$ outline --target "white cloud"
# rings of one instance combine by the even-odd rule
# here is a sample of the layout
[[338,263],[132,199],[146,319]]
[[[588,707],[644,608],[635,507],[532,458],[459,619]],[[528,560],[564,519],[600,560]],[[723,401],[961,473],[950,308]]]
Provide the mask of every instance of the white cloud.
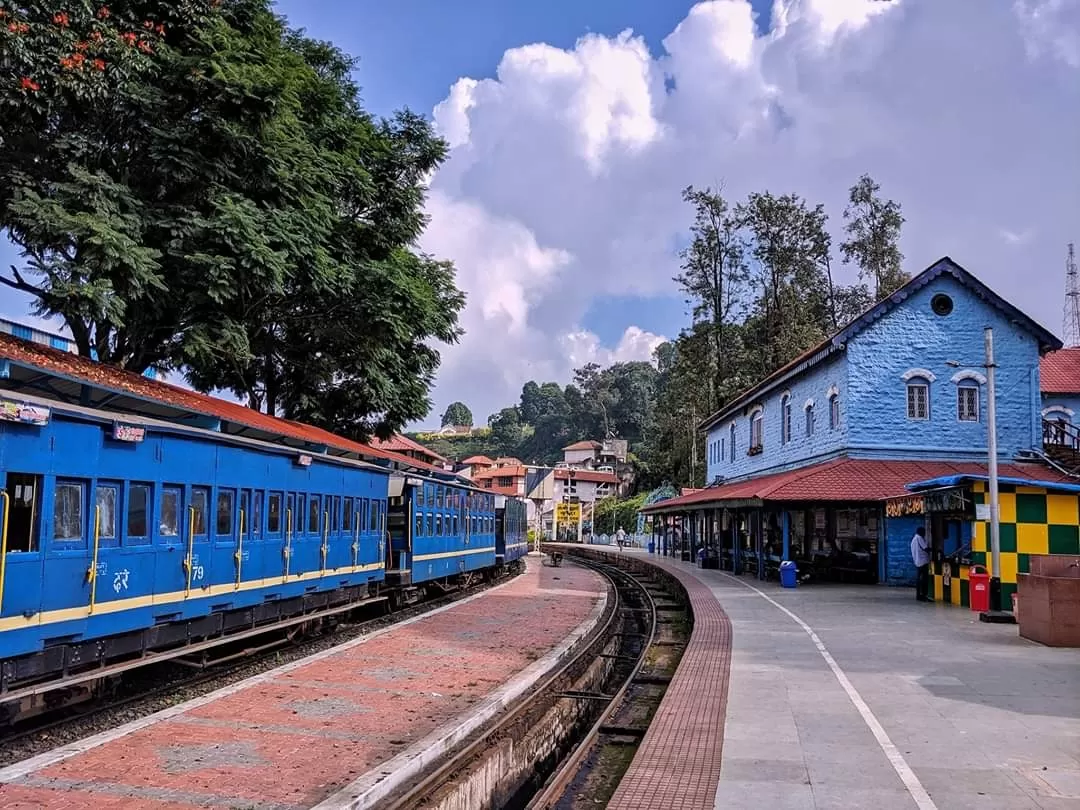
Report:
[[668,339],[644,330],[631,324],[624,332],[617,346],[613,349],[602,346],[598,337],[588,330],[577,330],[559,337],[559,343],[565,354],[566,359],[576,368],[592,363],[606,366],[616,363],[636,361],[645,361],[652,362],[654,350]]
[[[838,232],[848,186],[867,171],[902,205],[907,219],[902,248],[913,271],[948,253],[1052,329],[1060,326],[1063,244],[1080,236],[1080,64],[1080,0],[775,0],[772,21],[755,19],[746,0],[715,0],[694,6],[655,54],[628,31],[614,37],[584,36],[568,51],[537,43],[506,51],[493,79],[461,79],[435,111],[437,125],[455,146],[447,163],[435,176],[425,248],[456,262],[469,297],[464,342],[448,350],[435,394],[437,409],[460,397],[482,414],[515,400],[526,379],[568,379],[571,368],[590,358],[642,356],[653,336],[628,329],[618,347],[602,347],[586,317],[593,302],[674,294],[675,244],[691,219],[678,194],[685,185],[723,185],[735,200],[754,190],[791,191],[826,204]],[[644,305],[618,312],[620,330],[641,322]],[[673,335],[684,325],[673,322],[660,330]]]

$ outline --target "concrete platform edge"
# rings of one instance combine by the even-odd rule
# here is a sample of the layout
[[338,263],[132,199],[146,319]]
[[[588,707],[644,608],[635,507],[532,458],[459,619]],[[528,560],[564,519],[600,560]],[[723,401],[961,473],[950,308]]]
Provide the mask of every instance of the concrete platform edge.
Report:
[[606,589],[588,618],[583,622],[553,650],[521,672],[513,679],[479,703],[468,717],[455,719],[316,805],[311,810],[362,810],[385,798],[414,779],[516,700],[564,660],[579,641],[588,635],[600,622],[608,601]]
[[111,729],[0,769],[0,784],[14,782],[38,771],[148,727],[188,712],[251,687],[261,684],[305,666],[357,647],[396,629],[410,625],[428,617],[434,616],[502,589],[516,581],[516,577],[482,592],[350,640],[310,656],[304,657],[190,700]]

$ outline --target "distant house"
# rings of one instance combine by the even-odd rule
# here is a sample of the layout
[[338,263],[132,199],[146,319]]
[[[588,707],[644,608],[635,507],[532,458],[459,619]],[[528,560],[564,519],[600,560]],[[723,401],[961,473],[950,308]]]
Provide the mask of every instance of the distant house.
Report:
[[417,442],[401,434],[396,434],[389,439],[385,440],[374,438],[370,441],[370,445],[375,448],[390,451],[404,455],[437,467],[448,470],[452,468],[449,460]]
[[458,472],[468,478],[474,479],[477,474],[495,467],[496,461],[484,455],[473,455],[460,462]]
[[585,440],[574,443],[563,448],[563,463],[568,466],[583,466],[590,467],[609,466],[614,467],[619,464],[624,464],[627,459],[628,442],[623,439],[609,439],[603,442],[592,440]]
[[466,425],[445,425],[435,432],[437,436],[450,437],[462,436],[467,437],[472,435],[473,430],[472,426]]
[[514,464],[504,464],[500,466],[493,466],[479,471],[470,477],[478,488],[495,490],[501,494],[525,497],[527,469],[518,461]]

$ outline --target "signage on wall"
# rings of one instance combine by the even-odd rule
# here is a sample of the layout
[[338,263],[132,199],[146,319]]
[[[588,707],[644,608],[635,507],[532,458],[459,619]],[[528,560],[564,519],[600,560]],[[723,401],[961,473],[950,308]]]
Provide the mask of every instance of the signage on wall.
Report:
[[0,399],[0,420],[4,421],[37,426],[44,426],[48,424],[50,416],[50,409],[46,407],[33,405],[25,402],[21,403],[6,399]]
[[112,429],[112,438],[117,441],[137,443],[144,441],[146,431],[144,427],[135,425],[120,423],[114,423]]
[[913,495],[889,500],[886,504],[886,516],[892,518],[903,517],[913,515],[920,515],[925,514],[925,508],[924,497],[921,495]]
[[303,454],[297,456],[296,461],[297,464],[302,467],[310,467],[313,460],[311,455]]
[[924,508],[927,513],[944,513],[968,515],[974,515],[974,505],[963,488],[951,488],[924,493]]
[[943,573],[942,577],[943,587],[949,587],[951,583],[952,572],[951,565],[948,561],[943,564]]

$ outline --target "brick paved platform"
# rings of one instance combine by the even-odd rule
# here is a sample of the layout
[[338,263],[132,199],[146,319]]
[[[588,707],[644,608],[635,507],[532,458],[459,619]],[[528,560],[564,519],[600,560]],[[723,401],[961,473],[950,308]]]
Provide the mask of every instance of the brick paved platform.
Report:
[[597,574],[572,566],[545,568],[533,557],[524,575],[478,596],[284,667],[63,749],[0,770],[0,808],[72,808],[76,807],[177,810],[198,807],[286,810],[308,808],[409,750],[422,748],[430,736],[486,704],[523,670],[538,678],[539,661],[552,653],[570,636],[583,634],[598,617],[606,588]]
[[690,639],[670,684],[629,767],[608,805],[609,810],[710,810],[714,805],[721,767],[732,641],[731,623],[709,588],[688,572],[662,558],[626,551],[621,552],[594,546],[588,548],[600,554],[620,555],[660,567],[677,578],[686,590],[690,600],[694,621]]

